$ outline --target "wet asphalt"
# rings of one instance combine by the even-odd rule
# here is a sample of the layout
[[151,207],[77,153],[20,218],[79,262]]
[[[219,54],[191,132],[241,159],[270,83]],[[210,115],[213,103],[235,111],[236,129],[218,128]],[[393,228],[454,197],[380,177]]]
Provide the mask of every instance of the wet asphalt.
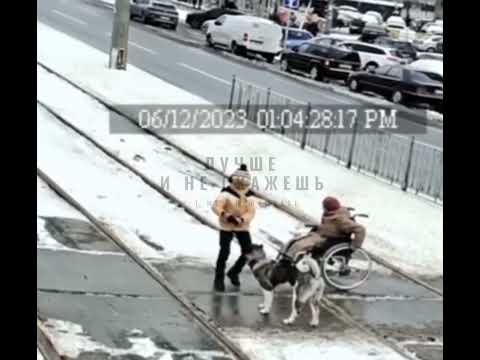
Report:
[[[158,349],[180,352],[186,350],[223,352],[218,343],[201,329],[195,323],[166,292],[163,288],[127,257],[122,254],[118,248],[87,223],[71,219],[45,218],[47,224],[46,228],[55,240],[70,249],[104,252],[109,254],[92,253],[63,250],[37,249],[37,308],[43,318],[62,320],[81,325],[84,332],[97,342],[112,348],[129,349],[132,345],[128,332],[135,328],[154,342]],[[393,339],[415,353],[422,360],[443,360],[443,301],[424,288],[397,276],[374,273],[367,283],[353,292],[339,293],[329,290],[327,296],[359,323],[373,328],[387,338]],[[182,259],[172,259],[165,261],[156,261],[151,264],[164,275],[174,287],[183,292],[199,308],[222,328],[247,328],[258,331],[272,330],[317,332],[319,336],[347,331],[348,325],[324,309],[321,313],[319,328],[311,329],[308,325],[310,313],[308,308],[303,312],[294,326],[288,327],[281,323],[289,314],[291,306],[290,289],[286,286],[278,289],[270,316],[259,315],[257,307],[262,301],[260,289],[249,270],[243,271],[241,292],[230,286],[225,294],[217,294],[212,290],[213,265],[185,263]],[[77,359],[108,359],[105,353],[86,351]],[[133,359],[149,359],[141,356]],[[220,358],[228,357],[223,353]]]

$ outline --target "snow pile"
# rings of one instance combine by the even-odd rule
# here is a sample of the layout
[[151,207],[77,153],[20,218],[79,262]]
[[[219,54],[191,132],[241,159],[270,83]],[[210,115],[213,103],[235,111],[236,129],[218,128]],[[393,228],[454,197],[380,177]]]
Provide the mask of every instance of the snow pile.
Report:
[[404,358],[386,346],[377,341],[368,340],[356,331],[350,330],[343,333],[340,339],[338,334],[324,335],[320,336],[315,331],[311,332],[284,332],[280,330],[272,334],[265,332],[256,332],[246,329],[231,328],[226,330],[227,334],[242,347],[248,356],[253,360],[288,360],[292,359],[313,360],[321,359],[326,360],[399,360]]
[[[236,169],[235,158],[242,158],[246,162],[260,158],[266,163],[273,158],[274,170],[266,166],[252,174],[257,177],[260,189],[265,189],[268,179],[275,175],[283,183],[282,179],[289,178],[292,189],[285,191],[282,186],[268,192],[274,196],[293,205],[316,217],[320,217],[320,202],[325,195],[336,195],[347,204],[370,214],[370,220],[363,222],[367,225],[369,236],[364,246],[409,271],[430,275],[443,274],[443,208],[391,186],[357,174],[311,152],[303,151],[279,139],[266,134],[246,135],[196,135],[169,135],[171,140],[203,158],[214,158],[216,168],[221,166],[219,162],[227,160],[226,173]],[[107,55],[37,22],[38,45],[37,56],[40,61],[112,103],[158,103],[207,104],[205,100],[173,86],[130,65],[127,71],[113,71],[106,68]],[[322,185],[320,190],[311,183],[307,190],[295,189],[295,182],[298,177],[318,178]],[[284,225],[278,221],[271,229],[280,228]],[[57,53],[59,43],[64,51]],[[140,228],[152,226],[143,222]],[[258,223],[264,219],[257,218]]]
[[215,351],[196,351],[182,350],[174,351],[158,348],[152,339],[145,337],[141,331],[133,331],[128,334],[127,339],[132,345],[129,349],[119,349],[109,347],[97,342],[84,332],[81,326],[72,322],[50,319],[44,323],[46,333],[48,332],[55,348],[59,351],[61,355],[71,358],[78,358],[83,352],[95,352],[107,354],[111,357],[136,357],[162,359],[170,359],[184,356],[191,354],[202,360],[208,360],[217,357],[225,356],[225,354]]

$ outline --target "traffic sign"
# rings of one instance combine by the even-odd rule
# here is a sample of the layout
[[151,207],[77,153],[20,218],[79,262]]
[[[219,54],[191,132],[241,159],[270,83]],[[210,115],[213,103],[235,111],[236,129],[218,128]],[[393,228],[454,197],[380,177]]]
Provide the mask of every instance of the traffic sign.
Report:
[[284,7],[292,9],[298,9],[300,5],[300,0],[284,0]]

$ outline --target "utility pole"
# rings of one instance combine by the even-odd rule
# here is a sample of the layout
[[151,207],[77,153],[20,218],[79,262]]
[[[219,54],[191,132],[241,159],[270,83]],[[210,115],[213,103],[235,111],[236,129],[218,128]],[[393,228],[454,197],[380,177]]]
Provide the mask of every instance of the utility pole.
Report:
[[113,28],[111,38],[111,43],[109,64],[109,68],[112,69],[126,70],[127,63],[128,43],[128,34],[130,18],[130,0],[115,0],[114,16],[113,21]]
[[323,33],[329,34],[332,27],[333,19],[333,10],[332,8],[333,4],[333,0],[323,0],[322,3],[323,3],[324,17],[324,21],[325,21],[323,29]]

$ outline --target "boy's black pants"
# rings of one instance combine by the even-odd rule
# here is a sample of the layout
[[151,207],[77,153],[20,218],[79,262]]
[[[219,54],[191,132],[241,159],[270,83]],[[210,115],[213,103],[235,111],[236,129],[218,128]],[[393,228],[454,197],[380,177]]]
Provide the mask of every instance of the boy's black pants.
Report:
[[252,244],[251,239],[250,233],[247,231],[228,231],[220,230],[220,249],[217,260],[216,265],[216,279],[224,279],[226,263],[228,259],[230,252],[230,246],[234,236],[238,239],[239,244],[241,248],[241,254],[233,266],[230,268],[229,273],[238,275],[242,270],[246,263],[246,259],[245,254],[249,252]]

